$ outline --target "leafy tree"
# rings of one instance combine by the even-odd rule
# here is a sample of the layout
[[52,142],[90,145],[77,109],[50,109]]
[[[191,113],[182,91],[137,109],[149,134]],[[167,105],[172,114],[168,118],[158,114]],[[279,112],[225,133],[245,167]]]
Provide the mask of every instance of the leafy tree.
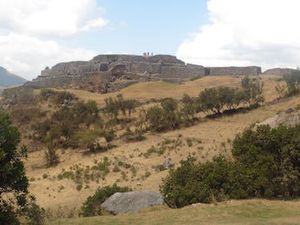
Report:
[[59,156],[57,154],[55,147],[56,147],[54,143],[53,145],[53,142],[50,142],[47,147],[47,149],[45,153],[46,162],[48,167],[54,166],[58,164],[59,162]]
[[[11,122],[7,114],[0,112],[0,176],[0,198],[1,196],[0,205],[0,223],[3,224],[18,224],[18,223],[14,209],[15,206],[24,207],[26,203],[26,196],[28,192],[28,180],[25,175],[25,171],[23,161],[22,163],[22,158],[26,156],[26,147],[18,148],[20,141],[20,135],[16,127],[12,126]],[[9,193],[15,196],[14,200],[14,204],[10,204],[10,202],[5,200],[4,196]]]
[[149,125],[152,130],[160,132],[161,131],[170,129],[174,129],[178,127],[180,123],[180,115],[178,111],[178,105],[177,103],[174,99],[168,98],[162,101],[159,106],[157,105],[152,107],[147,110],[146,115],[146,119]]
[[137,107],[138,103],[136,100],[132,99],[125,99],[124,100],[123,95],[120,94],[115,97],[117,98],[108,97],[110,98],[105,99],[105,103],[106,105],[104,110],[107,113],[111,116],[112,119],[117,120],[118,120],[118,117],[120,111],[123,115],[123,116],[127,116],[130,117],[132,113],[135,109]]
[[157,106],[152,106],[154,107],[149,108],[146,113],[146,119],[148,122],[150,126],[150,129],[157,131],[161,131],[165,128],[163,127],[164,117],[164,111],[161,107]]
[[190,122],[194,120],[195,115],[199,108],[197,102],[198,101],[194,98],[193,98],[186,94],[184,94],[181,100],[182,105],[181,112],[183,119],[186,122]]
[[211,112],[219,114],[224,110],[225,106],[229,109],[231,109],[238,106],[240,102],[239,96],[238,93],[239,93],[236,89],[228,87],[217,87],[215,88],[210,88],[206,89],[202,92],[199,95],[199,101],[201,105],[201,109],[206,112],[213,111]]
[[249,104],[250,105],[259,104],[264,102],[264,99],[262,94],[263,88],[263,83],[258,79],[260,78],[250,78],[249,76],[245,76],[241,81],[241,83],[244,93],[244,102]]
[[199,100],[203,111],[206,112],[212,111],[214,113],[221,113],[221,111],[224,105],[220,102],[218,96],[218,92],[217,88],[209,88],[207,89],[206,89],[199,94]]
[[287,86],[288,92],[287,91],[288,96],[291,96],[299,93],[300,91],[300,71],[298,70],[296,71],[295,71],[290,74],[283,76],[284,81],[285,81]]

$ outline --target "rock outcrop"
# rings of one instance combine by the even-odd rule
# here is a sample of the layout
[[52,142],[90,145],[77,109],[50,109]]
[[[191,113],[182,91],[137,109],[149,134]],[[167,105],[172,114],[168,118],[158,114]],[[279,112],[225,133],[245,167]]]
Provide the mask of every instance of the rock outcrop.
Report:
[[154,206],[160,205],[164,204],[163,197],[160,193],[143,191],[144,192],[134,192],[116,193],[107,199],[101,206],[103,208],[107,211],[114,214],[128,213],[132,213],[137,212],[140,210],[144,208],[148,208]]
[[263,72],[263,75],[278,75],[282,76],[284,75],[288,75],[296,71],[295,69],[285,68],[273,68],[268,70],[267,70]]
[[277,126],[284,125],[290,127],[294,127],[298,125],[300,125],[300,110],[299,110],[290,109],[285,112],[278,114],[277,115],[266,120],[258,124],[259,125],[268,125],[272,128],[279,127]]

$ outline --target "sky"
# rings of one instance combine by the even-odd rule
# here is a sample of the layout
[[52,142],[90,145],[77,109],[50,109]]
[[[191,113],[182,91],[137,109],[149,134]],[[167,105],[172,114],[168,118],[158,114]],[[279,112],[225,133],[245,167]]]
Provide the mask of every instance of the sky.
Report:
[[99,54],[141,54],[145,52],[152,52],[156,54],[170,54],[175,55],[186,62],[209,66],[242,66],[257,65],[267,69],[273,67],[287,67],[294,68],[300,65],[300,30],[298,24],[300,20],[299,8],[300,0],[174,0],[77,0],[0,0],[0,65],[15,73],[28,79],[35,78],[43,68],[65,61],[80,60],[89,60]]

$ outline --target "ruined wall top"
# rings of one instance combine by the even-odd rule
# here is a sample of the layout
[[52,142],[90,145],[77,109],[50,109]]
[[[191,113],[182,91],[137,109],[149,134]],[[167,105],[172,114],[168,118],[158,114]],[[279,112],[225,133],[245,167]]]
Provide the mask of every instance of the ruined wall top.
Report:
[[166,55],[143,56],[137,55],[114,54],[113,54],[111,55],[99,55],[93,58],[92,61],[98,63],[108,63],[121,62],[140,63],[147,63],[145,62],[152,63],[156,63],[175,64],[185,64],[184,62],[176,58],[176,56]]

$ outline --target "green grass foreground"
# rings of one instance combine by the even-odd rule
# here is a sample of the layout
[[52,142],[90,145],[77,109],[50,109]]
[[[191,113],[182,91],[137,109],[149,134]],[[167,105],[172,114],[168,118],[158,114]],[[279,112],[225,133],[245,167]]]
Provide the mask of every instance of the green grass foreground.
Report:
[[192,225],[207,224],[211,225],[228,224],[266,225],[270,224],[283,225],[291,225],[300,224],[300,201],[278,201],[256,200],[246,200],[244,201],[230,201],[214,205],[215,204],[206,205],[200,204],[179,209],[170,209],[162,207],[149,209],[138,213],[115,216],[106,216],[68,219],[62,219],[48,222],[47,225]]

